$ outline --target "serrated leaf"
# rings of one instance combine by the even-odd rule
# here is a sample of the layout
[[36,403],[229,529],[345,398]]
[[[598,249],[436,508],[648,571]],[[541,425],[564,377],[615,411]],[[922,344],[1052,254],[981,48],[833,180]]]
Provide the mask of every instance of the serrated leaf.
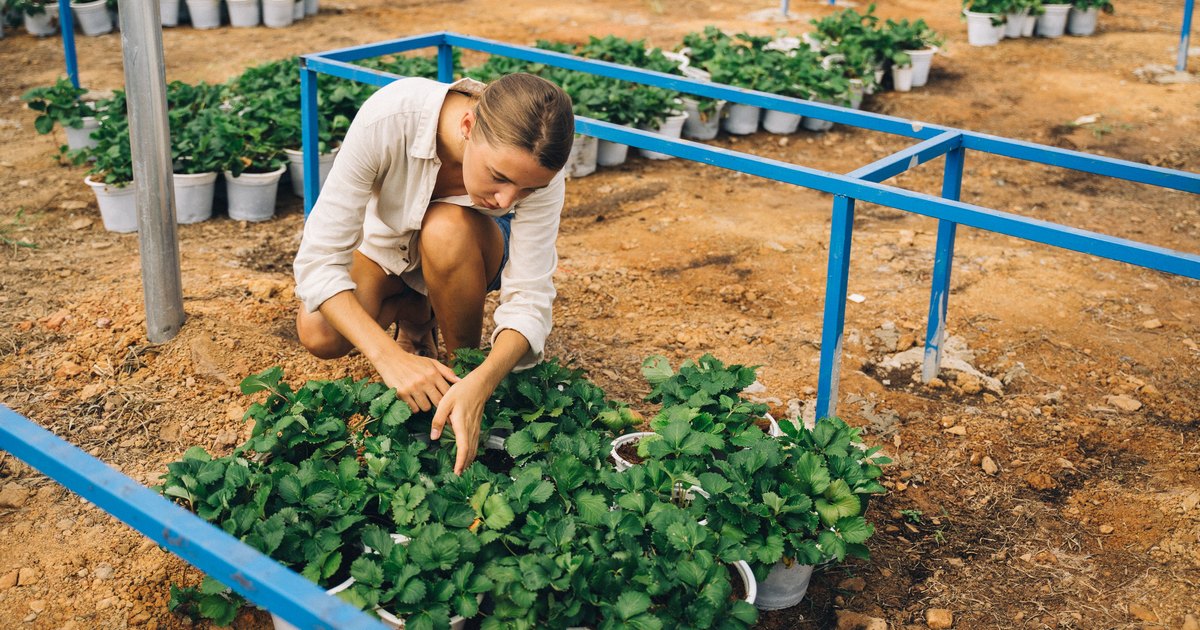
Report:
[[643,363],[641,370],[644,377],[650,385],[657,385],[669,379],[674,376],[674,371],[671,367],[669,361],[666,357],[659,355],[649,356]]
[[575,506],[578,512],[580,520],[589,525],[595,525],[600,523],[604,516],[608,511],[608,507],[604,498],[600,495],[589,492],[582,492],[575,496]]
[[503,529],[513,522],[515,515],[508,503],[502,495],[493,495],[488,497],[483,507],[483,512],[485,521],[488,527],[495,530]]
[[649,595],[639,591],[624,591],[618,598],[615,609],[619,618],[624,621],[627,621],[649,609],[652,603]]
[[874,532],[874,527],[861,516],[839,518],[836,524],[836,529],[841,536],[847,543],[854,544],[865,542]]

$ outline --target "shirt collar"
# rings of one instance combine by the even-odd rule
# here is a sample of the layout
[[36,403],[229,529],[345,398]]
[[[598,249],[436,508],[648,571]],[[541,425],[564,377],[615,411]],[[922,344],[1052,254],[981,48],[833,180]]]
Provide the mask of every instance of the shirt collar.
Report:
[[438,123],[442,106],[449,91],[455,91],[473,95],[479,95],[487,84],[468,78],[463,78],[450,84],[438,83],[430,90],[422,106],[416,134],[409,146],[409,157],[420,159],[436,159],[436,143]]

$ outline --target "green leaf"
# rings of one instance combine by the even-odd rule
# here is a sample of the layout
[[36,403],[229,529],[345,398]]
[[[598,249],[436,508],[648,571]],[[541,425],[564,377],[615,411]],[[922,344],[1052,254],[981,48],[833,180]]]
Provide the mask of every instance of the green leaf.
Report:
[[247,376],[239,385],[242,394],[249,395],[265,390],[274,390],[278,385],[283,375],[282,367],[275,366],[255,375]]
[[527,430],[522,430],[508,436],[505,440],[505,449],[513,458],[520,457],[532,453],[536,450],[537,445]]
[[839,518],[836,524],[836,529],[843,539],[848,543],[855,544],[865,542],[874,532],[874,527],[861,516]]
[[601,495],[590,492],[581,492],[575,496],[575,505],[579,515],[580,520],[589,525],[598,525],[604,517],[609,512],[607,503]]
[[222,595],[207,595],[200,598],[199,608],[201,616],[211,619],[216,625],[223,626],[227,626],[231,624],[236,617],[239,606]]
[[205,576],[199,588],[199,594],[206,595],[223,594],[231,590],[221,582],[210,576]]
[[502,495],[493,495],[488,497],[483,507],[483,511],[486,524],[489,528],[498,530],[506,527],[513,522],[515,515],[508,503]]
[[373,558],[362,556],[352,562],[350,572],[357,582],[377,588],[383,583],[383,571],[381,566]]
[[618,598],[616,605],[616,611],[618,616],[621,620],[626,621],[648,610],[652,604],[649,595],[639,591],[624,591]]
[[666,357],[659,355],[654,355],[646,359],[642,365],[642,374],[649,384],[656,385],[673,377],[674,373]]

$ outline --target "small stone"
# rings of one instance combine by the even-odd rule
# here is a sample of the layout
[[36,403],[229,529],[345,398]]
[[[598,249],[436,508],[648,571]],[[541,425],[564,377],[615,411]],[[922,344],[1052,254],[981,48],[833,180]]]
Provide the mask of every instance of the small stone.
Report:
[[1114,532],[1114,527],[1108,524],[1104,524],[1099,527],[1099,532],[1106,535]]
[[927,387],[934,389],[940,389],[946,386],[945,382],[940,378],[936,377],[927,382]]
[[43,600],[34,600],[29,602],[29,606],[31,610],[35,613],[41,613],[45,611],[46,607],[46,602]]
[[99,610],[103,610],[111,607],[117,604],[119,600],[114,596],[102,599],[97,602],[96,607]]
[[1143,604],[1137,603],[1133,603],[1129,605],[1129,613],[1141,621],[1149,623],[1159,623],[1159,616],[1152,610]]
[[1152,397],[1156,397],[1160,395],[1160,391],[1152,384],[1147,384],[1138,389],[1141,394]]
[[1181,506],[1184,513],[1190,512],[1200,504],[1200,491],[1193,492],[1183,499]]
[[86,371],[86,368],[72,361],[67,360],[60,364],[56,370],[55,373],[56,378],[64,379],[76,376]]
[[23,622],[27,623],[31,623],[37,619],[37,613],[30,613],[30,614],[26,616],[23,620]]
[[953,615],[951,611],[947,609],[934,608],[926,610],[926,623],[928,627],[934,630],[944,630],[953,627]]
[[71,230],[76,231],[88,228],[93,224],[93,220],[89,218],[84,217],[71,222],[67,227]]
[[6,484],[0,492],[0,509],[4,508],[15,509],[24,506],[29,497],[29,492],[24,486],[11,482]]
[[996,475],[999,470],[998,466],[990,456],[984,456],[982,459],[981,466],[984,472],[989,475]]
[[964,436],[968,433],[965,427],[961,425],[955,425],[955,426],[945,429],[944,432],[954,435],[960,436]]
[[977,377],[971,374],[964,372],[958,372],[956,379],[956,385],[966,394],[976,394],[982,391],[983,386],[981,380]]
[[101,317],[96,320],[95,324],[97,328],[104,329],[111,327],[112,323],[113,323],[111,319],[106,317]]
[[1142,322],[1141,326],[1146,329],[1151,330],[1161,328],[1163,325],[1161,321],[1157,318],[1153,318]]
[[17,585],[18,581],[18,570],[14,570],[0,576],[0,590],[6,590]]
[[783,253],[788,251],[786,247],[774,240],[771,240],[764,243],[765,247],[774,251]]
[[1111,395],[1106,397],[1106,403],[1127,412],[1133,412],[1139,410],[1142,406],[1141,402],[1133,398],[1123,394]]
[[[75,200],[66,200],[59,204],[60,209],[68,211],[81,210],[88,208],[89,204],[85,201]],[[89,219],[88,225],[92,224],[90,219]]]
[[216,440],[216,445],[218,448],[222,448],[235,446],[238,442],[238,433],[231,431],[226,431],[217,435]]
[[899,230],[898,245],[901,247],[910,247],[914,244],[915,232],[911,230]]
[[115,571],[112,566],[106,563],[101,563],[94,569],[93,574],[96,579],[103,580],[109,580],[113,578],[115,574]]
[[1200,622],[1194,614],[1187,614],[1182,625],[1180,630],[1200,630]]
[[839,582],[837,588],[841,590],[857,593],[862,593],[865,589],[865,579],[861,577],[854,577],[850,578],[847,578]]
[[1054,488],[1058,485],[1050,475],[1043,473],[1031,473],[1024,478],[1026,482],[1032,489],[1042,491],[1049,490]]
[[1032,557],[1033,562],[1043,565],[1054,565],[1058,563],[1058,559],[1054,553],[1048,550],[1043,550]]
[[860,613],[844,610],[836,610],[837,623],[836,630],[887,630],[888,628],[886,621]]
[[22,586],[27,586],[36,584],[39,582],[40,576],[36,569],[24,567],[19,569],[18,574],[17,585]]

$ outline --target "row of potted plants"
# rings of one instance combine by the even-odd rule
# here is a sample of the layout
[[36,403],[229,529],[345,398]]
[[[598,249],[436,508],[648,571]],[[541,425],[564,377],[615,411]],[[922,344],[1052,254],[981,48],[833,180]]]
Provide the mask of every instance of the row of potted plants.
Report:
[[[607,457],[615,437],[644,421],[626,405],[609,399],[580,373],[551,360],[505,379],[486,406],[480,458],[459,476],[453,474],[453,438],[429,444],[430,413],[414,413],[388,388],[365,380],[311,381],[293,391],[277,367],[242,381],[242,392],[268,394],[245,413],[254,424],[251,438],[225,457],[214,457],[195,446],[168,467],[158,491],[347,601],[381,617],[388,625],[411,629],[456,627],[479,615],[483,628],[748,628],[757,620],[757,609],[793,606],[804,596],[793,573],[811,574],[813,566],[868,555],[864,544],[874,529],[862,515],[867,497],[881,492],[878,451],[856,447],[857,431],[832,418],[809,430],[785,421],[777,438],[764,433],[763,408],[740,397],[741,389],[754,380],[754,369],[702,357],[673,371],[663,358],[651,357],[643,371],[654,387],[649,400],[662,405],[637,448],[644,460],[622,468]],[[199,587],[172,587],[171,609],[229,625],[244,602],[221,584],[207,578]],[[461,375],[482,361],[482,351],[462,351],[455,367]]]
[[1057,38],[1066,33],[1076,36],[1091,36],[1095,31],[1099,12],[1113,13],[1114,8],[1110,0],[1073,0],[1067,3],[1047,2],[1040,0],[963,0],[963,10],[968,26],[968,43],[973,46],[993,46],[1006,38],[1032,37],[1035,33],[1040,37]]
[[[37,37],[45,37],[59,33],[59,6],[57,0],[4,0],[0,12],[4,14],[2,21],[12,26],[22,23],[27,33]],[[116,20],[117,0],[74,0],[70,3],[76,22],[86,36],[98,36],[112,32]]]
[[285,28],[309,16],[317,14],[319,10],[319,0],[159,0],[161,20],[163,27],[174,27],[186,21],[195,29],[215,29],[226,23],[235,28],[254,27],[261,24],[270,28]]

